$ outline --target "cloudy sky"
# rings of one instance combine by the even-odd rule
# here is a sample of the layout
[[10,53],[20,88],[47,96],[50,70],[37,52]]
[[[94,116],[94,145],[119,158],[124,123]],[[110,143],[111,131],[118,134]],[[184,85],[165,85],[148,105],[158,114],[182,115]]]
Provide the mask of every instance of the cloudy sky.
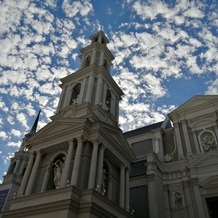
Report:
[[95,33],[102,27],[110,42],[108,46],[115,57],[111,74],[125,94],[120,104],[120,123],[123,131],[129,130],[163,120],[166,114],[171,111],[194,95],[218,94],[218,57],[217,53],[218,47],[218,0],[212,0],[80,0],[47,0],[43,1],[31,0],[0,0],[0,121],[0,181],[7,168],[13,152],[17,151],[25,134],[30,130],[38,111],[42,110],[40,119],[39,128],[50,122],[49,117],[53,115],[56,109],[61,90],[58,86],[60,78],[75,72],[79,68],[80,62],[79,56],[81,48],[89,44],[89,36]]

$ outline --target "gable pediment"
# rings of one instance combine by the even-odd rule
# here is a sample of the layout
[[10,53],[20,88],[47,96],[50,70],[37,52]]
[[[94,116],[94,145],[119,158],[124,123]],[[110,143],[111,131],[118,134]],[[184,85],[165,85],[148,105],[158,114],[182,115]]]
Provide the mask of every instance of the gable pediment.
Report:
[[79,128],[83,127],[84,125],[85,120],[83,119],[77,119],[61,118],[63,119],[56,120],[51,122],[47,125],[41,129],[25,141],[28,143],[36,143],[36,142],[45,140],[50,138],[54,138],[52,139],[68,134],[66,133],[72,132]]
[[127,157],[133,160],[135,159],[135,155],[134,155],[132,150],[131,149],[129,144],[125,138],[122,133],[118,128],[114,127],[110,127],[106,125],[102,125],[101,128],[101,135],[103,142],[105,139],[105,143],[106,143],[111,146],[113,146],[109,148],[115,150],[119,153],[126,154]]
[[178,107],[173,111],[170,114],[169,112],[169,117],[173,118],[179,115],[185,116],[188,114],[190,114],[191,118],[195,113],[198,116],[204,114],[206,110],[208,114],[209,112],[210,114],[213,110],[214,112],[214,106],[217,105],[218,105],[218,95],[198,95],[193,97]]

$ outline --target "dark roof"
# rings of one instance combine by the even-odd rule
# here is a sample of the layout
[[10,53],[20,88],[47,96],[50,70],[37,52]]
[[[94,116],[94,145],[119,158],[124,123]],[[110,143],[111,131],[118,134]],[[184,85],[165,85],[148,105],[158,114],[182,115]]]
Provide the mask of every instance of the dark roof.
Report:
[[163,123],[163,121],[156,123],[143,127],[130,131],[124,133],[124,136],[127,138],[132,137],[137,135],[141,135],[142,134],[147,133],[154,129],[161,128],[161,126]]

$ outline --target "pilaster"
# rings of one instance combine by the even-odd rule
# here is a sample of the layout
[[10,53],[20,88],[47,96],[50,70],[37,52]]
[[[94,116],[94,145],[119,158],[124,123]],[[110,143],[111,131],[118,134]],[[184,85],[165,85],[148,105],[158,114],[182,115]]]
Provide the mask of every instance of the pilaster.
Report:
[[195,180],[192,180],[193,187],[195,199],[196,204],[198,213],[198,218],[205,218],[204,209],[203,210],[203,205],[200,192],[198,183],[198,179],[193,179]]
[[175,131],[175,135],[176,143],[177,146],[179,159],[182,159],[184,156],[182,143],[181,138],[179,126],[178,122],[176,122],[175,124],[174,122],[175,129],[174,127]]
[[186,123],[186,120],[182,120],[182,125],[183,133],[185,141],[186,148],[187,152],[187,156],[193,155],[192,154],[192,153],[190,141],[189,136],[188,127]]
[[126,187],[125,192],[125,198],[126,200],[125,205],[126,203],[125,208],[128,213],[129,211],[129,168],[126,168],[126,176],[125,174],[126,178],[125,176],[126,182],[126,184],[125,189]]
[[120,207],[125,208],[124,203],[125,205],[125,191],[124,193],[125,189],[125,167],[122,163],[122,165],[120,165],[120,186],[119,199],[119,203]]

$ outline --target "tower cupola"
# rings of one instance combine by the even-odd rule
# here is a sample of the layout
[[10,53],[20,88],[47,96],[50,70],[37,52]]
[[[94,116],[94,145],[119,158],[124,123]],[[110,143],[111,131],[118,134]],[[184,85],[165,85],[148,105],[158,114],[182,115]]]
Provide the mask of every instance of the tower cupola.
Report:
[[62,93],[56,114],[66,117],[70,117],[79,118],[84,117],[88,115],[94,114],[101,120],[106,120],[111,123],[118,123],[119,103],[123,94],[122,91],[113,79],[110,74],[110,70],[114,57],[107,47],[109,41],[102,30],[101,30],[91,36],[90,37],[91,43],[87,46],[81,49],[81,62],[80,69],[74,73],[62,79],[61,80],[62,84],[60,85],[62,89]]

